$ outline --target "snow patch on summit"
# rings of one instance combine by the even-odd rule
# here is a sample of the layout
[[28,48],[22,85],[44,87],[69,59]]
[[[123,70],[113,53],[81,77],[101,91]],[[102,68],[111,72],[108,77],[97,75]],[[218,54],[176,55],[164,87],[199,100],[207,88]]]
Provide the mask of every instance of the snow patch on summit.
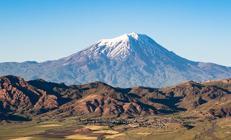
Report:
[[131,51],[131,46],[132,40],[136,40],[136,42],[139,38],[139,35],[136,33],[132,32],[132,33],[125,34],[115,38],[111,39],[104,39],[100,40],[97,44],[98,50],[102,51],[101,52],[101,53],[105,53],[109,58],[114,58],[119,57],[117,58],[122,59],[126,57],[132,50]]
[[125,34],[115,38],[111,39],[103,39],[97,42],[95,46],[91,48],[91,52],[94,52],[94,54],[103,54],[109,58],[112,59],[117,59],[121,60],[126,58],[131,55],[137,54],[140,55],[144,55],[141,57],[152,56],[156,54],[154,53],[158,51],[161,53],[167,53],[168,51],[163,48],[153,40],[146,35],[142,34],[138,34],[134,32],[130,32],[132,33]]
[[134,40],[138,40],[139,36],[137,33],[133,32],[131,33],[125,34],[115,38],[111,39],[102,39],[99,41],[99,45],[110,45],[120,42],[127,42],[131,39],[130,38],[136,39]]
[[81,56],[85,56],[87,60],[88,59],[94,59],[98,58],[116,60],[121,61],[125,61],[128,59],[126,58],[135,59],[156,58],[156,57],[168,55],[169,52],[165,49],[163,48],[152,39],[146,35],[142,34],[138,34],[134,32],[130,33],[124,34],[118,37],[117,37],[110,39],[102,39],[97,42],[88,48],[69,57],[65,59],[65,62],[67,62],[67,64],[76,62],[80,57]]

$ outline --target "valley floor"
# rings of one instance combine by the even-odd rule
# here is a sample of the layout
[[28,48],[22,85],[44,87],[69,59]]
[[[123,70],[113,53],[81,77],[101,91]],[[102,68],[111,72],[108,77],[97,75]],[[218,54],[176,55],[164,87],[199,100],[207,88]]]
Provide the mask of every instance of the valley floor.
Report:
[[[112,140],[169,140],[167,139],[174,140],[231,140],[231,119],[229,118],[220,119],[209,121],[194,120],[193,118],[185,120],[177,119],[169,119],[169,117],[164,118],[160,117],[155,117],[153,118],[141,118],[142,122],[137,122],[137,120],[131,121],[127,124],[120,124],[116,125],[111,124],[107,125],[98,123],[93,124],[92,122],[87,124],[80,122],[78,118],[67,118],[63,120],[44,121],[40,122],[36,121],[21,123],[7,123],[2,122],[0,129],[0,140],[60,140],[64,139],[69,140],[104,140],[102,139]],[[149,121],[154,120],[156,121]]]

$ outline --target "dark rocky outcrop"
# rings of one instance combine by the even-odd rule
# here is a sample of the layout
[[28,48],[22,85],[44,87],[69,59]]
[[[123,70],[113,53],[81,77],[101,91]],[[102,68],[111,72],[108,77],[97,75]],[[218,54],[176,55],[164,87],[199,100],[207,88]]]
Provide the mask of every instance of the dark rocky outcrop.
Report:
[[123,117],[127,118],[139,116],[157,115],[168,114],[179,112],[191,112],[189,111],[200,112],[218,118],[231,116],[231,95],[229,90],[213,84],[207,84],[197,83],[190,81],[176,86],[159,89],[143,87],[126,88],[116,88],[101,82],[94,82],[89,84],[68,86],[64,84],[60,84],[48,82],[41,80],[26,81],[20,77],[12,76],[0,77],[0,120],[14,120],[25,121],[35,117],[42,117],[46,116],[50,118],[59,118],[71,116],[105,117],[113,118],[114,117]]

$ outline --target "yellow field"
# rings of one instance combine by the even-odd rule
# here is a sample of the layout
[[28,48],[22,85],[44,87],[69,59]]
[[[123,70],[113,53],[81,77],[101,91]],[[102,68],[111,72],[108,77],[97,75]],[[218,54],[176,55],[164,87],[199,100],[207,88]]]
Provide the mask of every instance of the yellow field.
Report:
[[10,139],[11,140],[31,140],[33,138],[31,137],[18,137],[20,138]]
[[108,129],[108,126],[100,126],[92,125],[88,125],[84,127],[90,129],[94,131],[99,130],[103,130]]
[[66,136],[66,138],[64,139],[71,140],[97,140],[97,137],[86,136],[86,135],[75,134],[75,135]]
[[37,127],[41,127],[44,128],[51,127],[58,127],[62,125],[56,124],[47,124],[45,125],[41,125]]
[[118,134],[119,132],[112,130],[97,130],[99,131],[95,131],[92,133],[99,134]]
[[146,136],[151,134],[152,133],[144,132],[139,132],[136,134],[141,135],[142,135]]
[[125,136],[125,134],[123,133],[118,133],[120,134],[110,135],[106,135],[105,138],[108,139],[116,139],[116,138],[121,136]]

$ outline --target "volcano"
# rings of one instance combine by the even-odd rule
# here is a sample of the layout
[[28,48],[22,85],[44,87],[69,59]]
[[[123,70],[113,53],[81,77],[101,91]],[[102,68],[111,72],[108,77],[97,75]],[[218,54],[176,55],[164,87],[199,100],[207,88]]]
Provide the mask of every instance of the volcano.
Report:
[[163,87],[177,84],[183,81],[193,80],[198,82],[217,79],[223,79],[231,77],[231,68],[211,63],[205,63],[192,61],[181,57],[174,53],[164,48],[151,38],[149,36],[132,32],[112,39],[101,39],[89,47],[70,56],[56,60],[39,63],[29,61],[21,63],[15,63],[9,62],[0,64],[0,75],[11,75],[22,76],[28,80],[39,79],[43,79],[54,82],[63,82],[67,84],[81,84],[90,82],[99,81],[115,86],[124,87],[144,86],[151,87]]

